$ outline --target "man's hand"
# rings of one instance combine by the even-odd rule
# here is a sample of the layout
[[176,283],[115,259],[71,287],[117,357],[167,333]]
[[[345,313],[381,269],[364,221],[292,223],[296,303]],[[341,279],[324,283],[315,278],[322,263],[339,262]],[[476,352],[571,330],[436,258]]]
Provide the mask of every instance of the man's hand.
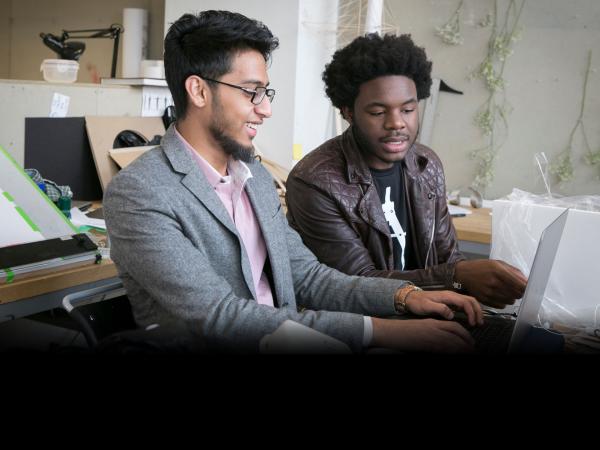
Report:
[[372,346],[411,352],[448,353],[465,353],[474,351],[474,341],[466,329],[457,323],[432,319],[410,320],[396,320],[373,318],[373,335]]
[[502,308],[509,304],[513,304],[515,300],[523,296],[527,282],[527,279],[520,270],[500,260],[469,260],[456,263],[455,270],[455,280],[461,283],[470,295],[474,296],[481,302],[489,306],[497,308]]
[[[464,311],[468,318],[470,326],[483,325],[483,312],[479,304],[475,298],[450,291],[413,291],[408,294],[405,302],[407,310],[416,315],[429,315],[436,314],[448,320],[452,319],[454,315],[452,310],[460,310]],[[453,306],[451,309],[448,305]]]

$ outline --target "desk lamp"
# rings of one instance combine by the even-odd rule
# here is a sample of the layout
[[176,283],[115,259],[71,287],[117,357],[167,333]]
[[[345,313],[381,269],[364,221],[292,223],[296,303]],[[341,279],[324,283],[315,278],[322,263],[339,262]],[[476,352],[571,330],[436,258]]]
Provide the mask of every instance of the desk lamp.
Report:
[[66,42],[71,39],[109,38],[114,40],[111,70],[111,78],[115,78],[120,34],[125,31],[120,24],[112,24],[110,28],[102,29],[72,30],[63,30],[61,37],[48,33],[40,33],[40,36],[47,47],[56,52],[60,59],[73,60],[77,61],[85,49],[85,43],[77,41]]

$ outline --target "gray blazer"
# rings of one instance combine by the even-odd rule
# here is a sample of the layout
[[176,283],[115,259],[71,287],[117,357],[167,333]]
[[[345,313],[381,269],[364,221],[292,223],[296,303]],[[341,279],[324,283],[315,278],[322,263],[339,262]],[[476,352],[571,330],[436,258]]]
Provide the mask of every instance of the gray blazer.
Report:
[[305,247],[297,233],[288,226],[271,176],[258,161],[248,164],[253,176],[246,184],[246,189],[264,237],[272,270],[273,292],[279,307],[274,308],[257,304],[249,260],[236,228],[222,203],[170,126],[159,147],[147,152],[113,178],[104,195],[104,212],[110,239],[111,255],[127,290],[137,322],[141,325],[175,323],[200,336],[205,344],[245,352],[258,351],[258,343],[264,335],[272,332],[286,319],[294,320],[341,340],[357,351],[363,347],[363,315],[394,315],[393,294],[405,281],[348,276],[319,263],[313,254]]

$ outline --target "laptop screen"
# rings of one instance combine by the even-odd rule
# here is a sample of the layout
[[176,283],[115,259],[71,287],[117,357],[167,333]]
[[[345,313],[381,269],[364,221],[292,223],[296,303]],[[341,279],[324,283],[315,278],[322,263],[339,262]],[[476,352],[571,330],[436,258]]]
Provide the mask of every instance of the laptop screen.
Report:
[[527,286],[520,307],[517,319],[510,343],[509,348],[509,352],[515,351],[520,346],[527,334],[530,328],[538,323],[538,314],[550,276],[567,219],[569,210],[566,209],[544,230],[540,238],[529,276]]

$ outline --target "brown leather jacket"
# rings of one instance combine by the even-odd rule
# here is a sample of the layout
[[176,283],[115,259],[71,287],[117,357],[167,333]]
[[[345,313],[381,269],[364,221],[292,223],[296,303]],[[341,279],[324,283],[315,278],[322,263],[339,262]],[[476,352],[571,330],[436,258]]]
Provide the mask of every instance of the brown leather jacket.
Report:
[[306,156],[292,169],[287,180],[288,221],[320,261],[345,273],[355,275],[405,279],[431,289],[452,289],[455,263],[466,258],[459,252],[455,231],[446,203],[445,181],[442,163],[432,149],[415,143],[407,154],[403,164],[409,226],[417,266],[423,269],[404,271],[394,270],[392,244],[388,224],[384,216],[380,200],[369,169],[362,157],[353,136],[352,127],[341,135],[326,142]]

